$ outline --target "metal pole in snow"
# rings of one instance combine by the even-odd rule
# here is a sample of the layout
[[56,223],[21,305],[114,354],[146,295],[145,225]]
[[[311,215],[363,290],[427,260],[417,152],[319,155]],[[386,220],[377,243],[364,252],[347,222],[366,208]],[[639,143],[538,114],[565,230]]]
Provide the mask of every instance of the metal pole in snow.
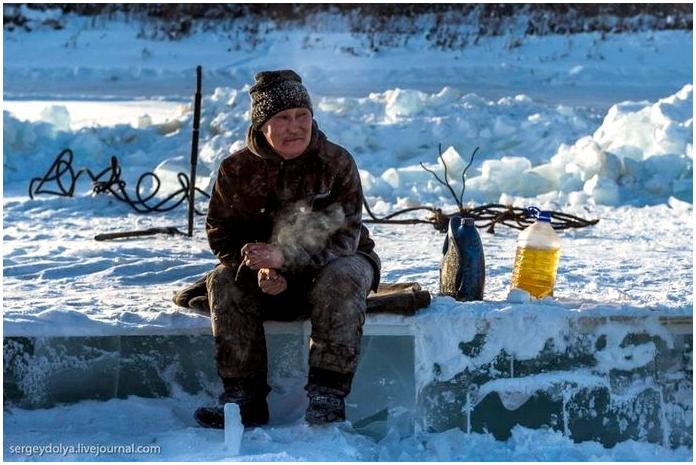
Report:
[[196,69],[197,80],[196,85],[196,90],[194,100],[194,107],[193,128],[191,152],[190,163],[189,189],[188,204],[188,236],[192,238],[195,209],[194,199],[195,201],[195,191],[196,173],[198,154],[199,133],[201,106],[201,92],[202,68],[199,64]]

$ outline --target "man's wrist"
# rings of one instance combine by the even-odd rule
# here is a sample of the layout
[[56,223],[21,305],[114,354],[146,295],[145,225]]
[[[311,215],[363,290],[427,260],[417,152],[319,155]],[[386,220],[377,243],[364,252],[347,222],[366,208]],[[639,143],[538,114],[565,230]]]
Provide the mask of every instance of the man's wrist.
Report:
[[274,249],[272,253],[273,255],[274,260],[273,261],[276,266],[274,267],[277,271],[278,270],[282,269],[286,261],[283,249],[278,246],[274,246]]

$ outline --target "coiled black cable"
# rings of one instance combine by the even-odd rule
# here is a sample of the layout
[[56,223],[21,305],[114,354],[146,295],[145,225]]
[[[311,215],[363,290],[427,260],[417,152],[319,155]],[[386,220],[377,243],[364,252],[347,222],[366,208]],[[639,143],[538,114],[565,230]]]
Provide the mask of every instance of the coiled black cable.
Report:
[[[83,168],[76,172],[72,165],[74,156],[71,149],[66,148],[59,154],[43,177],[36,177],[31,180],[29,186],[29,197],[33,199],[38,194],[47,194],[65,197],[72,197],[78,180],[84,173],[92,180],[92,190],[95,194],[106,193],[110,194],[116,199],[127,204],[135,211],[141,213],[164,212],[170,211],[176,208],[189,198],[189,178],[186,174],[181,172],[177,173],[177,178],[181,188],[165,198],[152,204],[151,200],[155,198],[159,192],[161,186],[161,182],[158,176],[152,172],[143,173],[137,180],[135,188],[135,198],[131,197],[126,190],[127,183],[121,179],[122,170],[116,157],[112,156],[110,162],[110,166],[96,174],[87,168]],[[153,187],[148,194],[143,194],[147,181],[151,181]],[[196,187],[196,192],[207,198],[211,197],[204,191]],[[46,188],[47,183],[55,183],[57,190]],[[201,215],[206,214],[195,209],[196,214]]]
[[[126,182],[120,178],[122,171],[116,157],[112,155],[110,166],[97,174],[86,168],[81,169],[76,173],[72,166],[73,152],[67,148],[60,153],[44,176],[31,179],[29,186],[29,196],[33,199],[36,194],[48,194],[72,198],[78,178],[85,173],[92,179],[94,194],[109,193],[116,199],[127,204],[138,213],[166,212],[172,210],[187,200],[189,195],[189,177],[184,173],[180,172],[176,174],[181,188],[153,205],[148,203],[157,196],[162,183],[154,172],[147,172],[141,175],[136,182],[134,200],[126,191]],[[477,228],[487,228],[487,232],[494,233],[495,225],[500,224],[516,229],[522,230],[534,222],[525,209],[502,204],[488,204],[472,208],[463,207],[459,201],[460,211],[447,214],[437,207],[419,206],[399,210],[381,218],[374,215],[364,197],[363,204],[370,218],[363,220],[364,223],[381,224],[431,224],[439,232],[447,232],[450,217],[457,215],[474,218]],[[560,212],[551,211],[551,226],[556,230],[587,227],[595,224],[600,220],[588,220]],[[426,219],[393,219],[396,217],[414,211],[427,211],[432,214]],[[152,180],[154,187],[147,196],[143,194],[145,180]],[[46,183],[55,182],[58,191],[45,188]],[[209,199],[210,195],[197,187],[195,191]],[[195,209],[195,213],[199,215],[206,214]],[[67,175],[69,182],[67,186],[64,179]],[[107,180],[101,179],[108,175]]]

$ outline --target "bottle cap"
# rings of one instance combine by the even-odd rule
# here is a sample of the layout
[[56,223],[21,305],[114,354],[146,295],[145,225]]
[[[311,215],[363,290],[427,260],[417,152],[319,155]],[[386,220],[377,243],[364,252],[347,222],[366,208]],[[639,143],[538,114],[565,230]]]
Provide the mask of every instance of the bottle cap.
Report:
[[550,212],[546,211],[542,211],[538,208],[534,206],[531,206],[526,209],[527,215],[532,217],[540,221],[550,223],[551,221],[551,216]]
[[539,221],[551,223],[551,217],[550,212],[546,211],[542,211],[538,214],[537,218]]
[[470,217],[464,217],[462,223],[463,226],[474,226],[475,224],[474,218]]

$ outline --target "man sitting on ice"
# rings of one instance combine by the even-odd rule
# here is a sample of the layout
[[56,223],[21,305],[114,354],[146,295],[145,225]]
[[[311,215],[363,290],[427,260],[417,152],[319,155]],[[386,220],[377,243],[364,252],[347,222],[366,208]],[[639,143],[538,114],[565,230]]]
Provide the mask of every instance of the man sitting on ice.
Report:
[[314,120],[311,101],[299,75],[290,70],[259,72],[251,90],[251,124],[247,134],[246,147],[232,154],[221,163],[209,206],[206,227],[210,247],[221,263],[207,276],[207,286],[218,371],[224,386],[219,405],[196,409],[195,418],[202,426],[222,428],[224,424],[223,403],[233,402],[239,405],[243,424],[248,427],[266,424],[269,420],[266,345],[263,324],[264,320],[290,320],[309,317],[312,323],[307,390],[309,402],[305,417],[308,423],[319,424],[345,420],[345,403],[357,365],[368,292],[379,285],[380,262],[366,228],[362,224],[362,189],[356,164],[348,151],[329,141]]

